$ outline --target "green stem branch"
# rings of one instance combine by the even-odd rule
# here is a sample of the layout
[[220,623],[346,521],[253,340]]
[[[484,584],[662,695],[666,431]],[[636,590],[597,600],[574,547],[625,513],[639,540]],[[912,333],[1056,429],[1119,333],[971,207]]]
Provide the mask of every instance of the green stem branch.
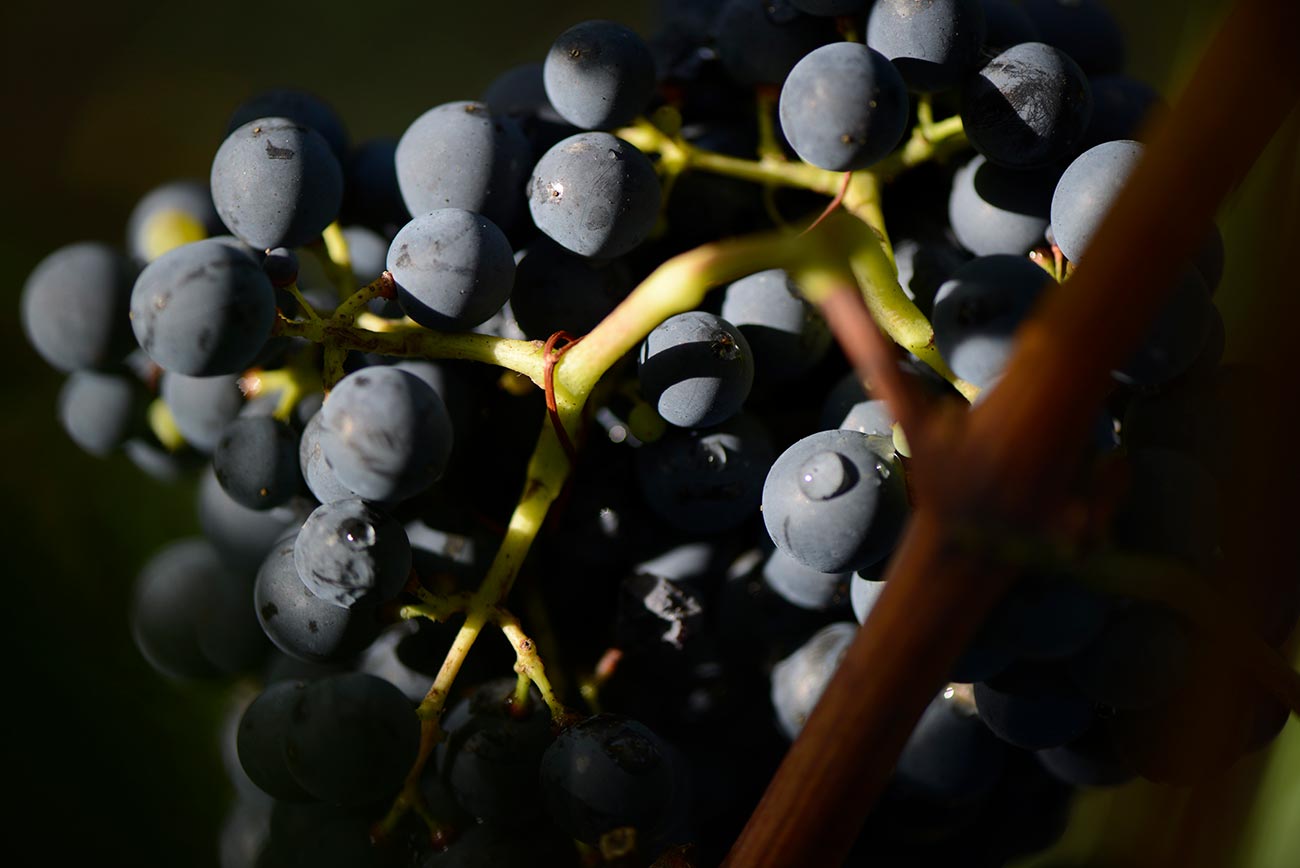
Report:
[[638,345],[653,328],[670,316],[698,308],[710,288],[765,269],[796,266],[815,253],[805,239],[789,233],[771,232],[707,244],[668,260],[643,281],[632,293],[557,364],[555,372],[556,385],[572,396],[586,396],[605,372],[619,359]]
[[[527,377],[541,388],[542,384],[542,355],[540,342],[506,339],[493,336],[468,333],[455,334],[434,332],[419,326],[394,326],[385,331],[376,331],[353,324],[338,323],[332,319],[316,323],[280,319],[275,334],[302,338],[346,351],[353,350],[393,356],[428,359],[463,359],[504,367]],[[359,319],[369,325],[374,321],[364,314]]]
[[860,225],[839,221],[837,226],[849,234],[849,264],[862,290],[872,317],[895,342],[914,354],[948,381],[968,400],[973,402],[980,392],[978,387],[956,376],[936,348],[932,326],[900,286],[895,268],[886,251],[884,244],[874,231],[867,231]]

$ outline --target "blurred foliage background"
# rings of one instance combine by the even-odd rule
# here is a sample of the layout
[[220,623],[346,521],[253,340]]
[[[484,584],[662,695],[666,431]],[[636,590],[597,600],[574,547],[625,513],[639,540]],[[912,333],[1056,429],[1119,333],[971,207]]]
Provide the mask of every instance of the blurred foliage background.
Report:
[[[19,806],[9,826],[52,865],[86,859],[129,866],[215,864],[217,831],[229,793],[217,745],[228,696],[223,689],[170,685],[147,668],[131,644],[125,615],[134,574],[152,551],[168,540],[197,532],[191,486],[164,487],[145,478],[122,455],[101,462],[77,451],[57,425],[53,410],[61,378],[30,351],[18,328],[18,299],[25,276],[42,257],[61,244],[90,238],[121,244],[125,219],[140,194],[174,177],[205,177],[231,110],[249,95],[270,86],[303,86],[330,99],[348,122],[353,141],[398,133],[422,111],[446,100],[476,98],[497,73],[517,63],[541,59],[554,36],[585,17],[613,18],[649,34],[658,14],[651,0],[462,3],[328,2],[295,5],[233,0],[212,7],[130,1],[113,4],[22,4],[6,11],[4,74],[6,116],[0,184],[6,206],[0,214],[0,336],[6,375],[0,433],[0,527],[5,527],[3,637],[7,670],[4,746],[7,793]],[[1271,292],[1292,288],[1279,264],[1297,238],[1299,124],[1295,116],[1222,215],[1229,269],[1218,299],[1228,325],[1230,356],[1286,325],[1267,315]],[[1300,866],[1300,728],[1293,722],[1272,753],[1239,769],[1196,865]],[[1185,794],[1137,786],[1083,801],[1070,836],[1046,864],[1151,865],[1151,841],[1186,833]],[[1172,97],[1227,0],[1153,0],[1110,4],[1129,36],[1129,71]]]

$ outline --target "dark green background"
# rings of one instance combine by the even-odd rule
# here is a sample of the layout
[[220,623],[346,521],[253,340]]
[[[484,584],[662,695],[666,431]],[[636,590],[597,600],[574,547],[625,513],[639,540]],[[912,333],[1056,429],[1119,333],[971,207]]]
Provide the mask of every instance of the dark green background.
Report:
[[[399,132],[422,111],[444,101],[477,97],[495,74],[514,64],[542,58],[552,38],[584,17],[610,17],[649,32],[653,5],[648,2],[330,2],[300,6],[241,0],[203,7],[135,2],[89,6],[54,4],[6,12],[0,272],[0,345],[5,348],[4,400],[0,408],[0,526],[3,530],[3,635],[6,646],[4,791],[20,808],[9,815],[11,847],[20,837],[45,853],[44,865],[96,860],[121,865],[205,865],[215,861],[216,830],[229,793],[215,745],[226,696],[221,689],[171,686],[146,668],[129,641],[125,611],[132,577],[149,553],[168,540],[196,531],[190,486],[165,488],[140,475],[121,455],[102,462],[78,452],[54,422],[54,403],[61,378],[30,352],[18,328],[18,297],[26,273],[54,247],[85,238],[120,243],[125,219],[139,194],[178,175],[204,177],[233,106],[262,87],[304,86],[329,98],[348,121],[354,141]],[[1115,4],[1131,38],[1130,71],[1170,92],[1220,1]],[[1244,217],[1227,225],[1231,257],[1253,232]],[[1252,288],[1247,265],[1234,258],[1229,285]],[[1246,190],[1233,206],[1247,215],[1257,204]]]

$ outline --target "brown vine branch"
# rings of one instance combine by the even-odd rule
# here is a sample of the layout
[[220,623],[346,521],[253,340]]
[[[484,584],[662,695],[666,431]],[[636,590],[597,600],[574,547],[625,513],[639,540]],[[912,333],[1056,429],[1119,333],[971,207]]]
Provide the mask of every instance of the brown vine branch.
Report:
[[[916,720],[939,687],[966,641],[1014,576],[953,544],[948,527],[994,523],[1034,530],[1060,503],[1085,428],[1109,389],[1109,373],[1135,348],[1175,278],[1166,263],[1189,261],[1218,205],[1240,180],[1300,96],[1300,57],[1291,44],[1300,27],[1300,5],[1288,0],[1241,0],[1233,9],[1099,231],[1085,264],[1025,327],[1005,377],[981,405],[943,432],[944,454],[931,456],[942,497],[918,508],[890,565],[886,588],[724,863],[731,868],[776,868],[841,865]],[[1261,76],[1252,58],[1270,58],[1269,74]]]

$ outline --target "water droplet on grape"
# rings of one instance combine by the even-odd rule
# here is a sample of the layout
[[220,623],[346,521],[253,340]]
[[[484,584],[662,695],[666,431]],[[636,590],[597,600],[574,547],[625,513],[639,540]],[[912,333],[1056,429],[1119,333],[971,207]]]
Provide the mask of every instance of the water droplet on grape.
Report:
[[839,452],[825,451],[814,455],[804,462],[799,471],[799,485],[802,492],[812,500],[829,500],[844,493],[851,488],[855,480],[856,474],[851,464]]
[[358,519],[349,519],[341,524],[339,530],[340,538],[352,548],[358,550],[372,546],[375,541],[375,530],[370,524]]

